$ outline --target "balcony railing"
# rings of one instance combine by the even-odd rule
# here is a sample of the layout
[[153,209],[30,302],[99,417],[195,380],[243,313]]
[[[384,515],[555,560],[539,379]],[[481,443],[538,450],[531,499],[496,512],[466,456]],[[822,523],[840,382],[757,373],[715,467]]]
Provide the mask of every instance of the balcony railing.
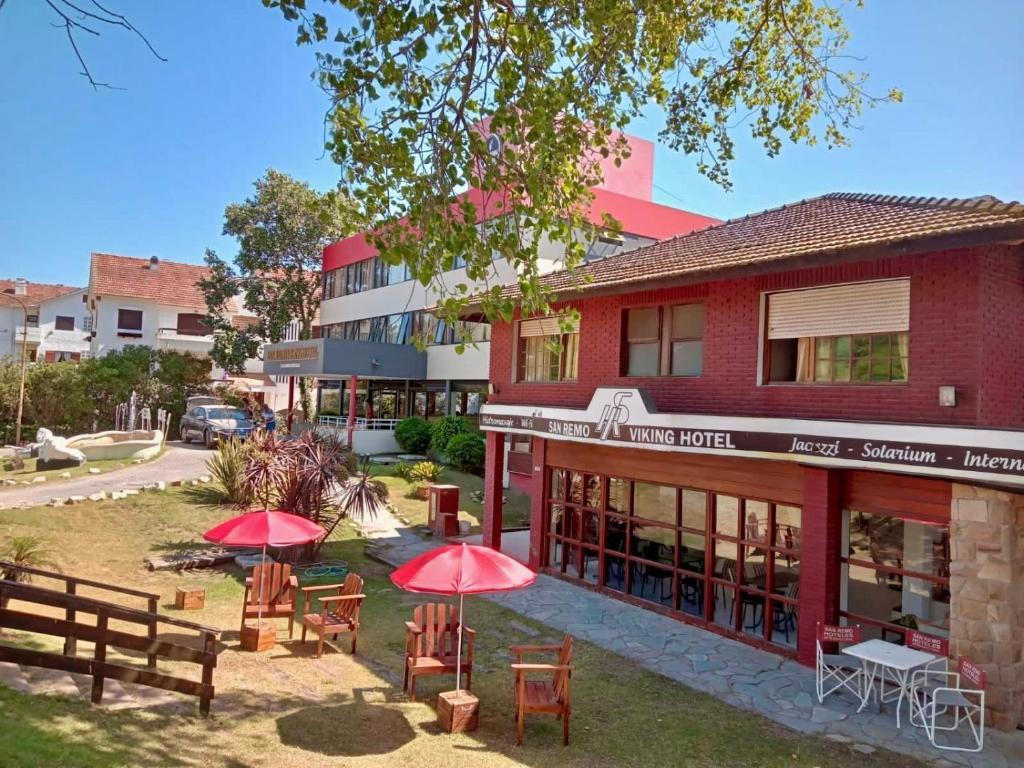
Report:
[[[399,420],[391,418],[372,418],[356,417],[353,429],[360,430],[385,431],[394,431]],[[318,425],[321,426],[339,430],[347,430],[349,426],[347,416],[318,416]]]

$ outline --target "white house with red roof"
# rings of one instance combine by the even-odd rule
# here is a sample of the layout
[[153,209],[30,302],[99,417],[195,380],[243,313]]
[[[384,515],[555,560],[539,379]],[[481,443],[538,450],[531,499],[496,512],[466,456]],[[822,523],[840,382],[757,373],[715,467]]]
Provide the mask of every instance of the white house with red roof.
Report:
[[[170,350],[204,356],[212,350],[214,338],[205,325],[206,303],[197,283],[209,275],[207,266],[161,260],[157,257],[140,258],[93,252],[91,259],[89,285],[85,292],[86,307],[91,319],[90,352],[97,356],[132,345],[146,346],[159,350]],[[212,373],[213,380],[233,383],[239,388],[259,395],[276,410],[285,406],[285,387],[263,373],[263,360],[252,359],[247,362],[244,376],[230,376],[215,366]],[[233,322],[243,323],[254,316],[243,308],[241,301],[234,301],[230,309]]]
[[34,283],[22,278],[12,279],[0,279],[0,357],[8,356],[20,361],[23,348],[29,362],[77,361],[90,353],[91,318],[83,302],[85,289],[61,284]]

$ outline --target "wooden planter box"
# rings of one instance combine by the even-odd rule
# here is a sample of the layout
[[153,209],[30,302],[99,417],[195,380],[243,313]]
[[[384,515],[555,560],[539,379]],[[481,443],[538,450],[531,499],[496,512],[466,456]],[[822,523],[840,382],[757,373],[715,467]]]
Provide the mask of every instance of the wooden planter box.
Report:
[[175,607],[179,610],[198,610],[204,608],[205,600],[205,590],[200,588],[186,588],[180,587],[176,589],[175,598]]
[[242,651],[259,652],[271,649],[276,645],[276,627],[269,620],[258,623],[254,622],[246,622],[241,631],[240,638]]
[[479,699],[469,691],[462,690],[458,692],[452,691],[441,693],[438,697],[437,707],[439,724],[445,732],[452,733],[475,730],[478,726]]

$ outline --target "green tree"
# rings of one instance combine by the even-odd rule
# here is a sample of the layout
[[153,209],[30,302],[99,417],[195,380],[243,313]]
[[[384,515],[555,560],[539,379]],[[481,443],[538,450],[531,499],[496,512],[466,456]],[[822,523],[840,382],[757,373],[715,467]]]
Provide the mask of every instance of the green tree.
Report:
[[[231,265],[208,249],[205,260],[211,271],[210,277],[198,283],[207,301],[207,323],[214,330],[215,342],[210,356],[225,370],[238,374],[244,371],[245,360],[258,357],[262,343],[282,341],[287,326],[294,319],[299,323],[299,339],[311,339],[313,323],[319,309],[322,290],[321,269],[323,247],[359,229],[360,223],[348,198],[336,192],[320,193],[286,174],[271,169],[255,183],[256,194],[241,203],[231,204],[225,210],[224,233],[238,239],[239,250]],[[256,315],[256,323],[238,328],[230,322],[229,305],[240,294],[245,307]],[[310,419],[312,407],[307,381],[300,377],[301,403],[305,419]]]
[[[545,310],[550,298],[539,283],[538,250],[547,239],[565,245],[567,266],[579,264],[596,232],[586,217],[592,187],[601,180],[600,159],[621,163],[630,150],[619,132],[651,106],[665,113],[660,139],[691,156],[700,172],[727,188],[736,132],[749,132],[773,157],[785,142],[846,145],[850,128],[864,106],[902,97],[895,88],[879,98],[865,91],[865,75],[846,70],[848,33],[840,4],[811,0],[551,0],[542,3],[502,0],[329,0],[346,11],[328,16],[307,11],[305,0],[262,0],[296,25],[298,45],[316,45],[319,81],[332,100],[327,146],[366,219],[378,226],[373,238],[385,262],[407,262],[415,278],[438,292],[440,314],[452,319],[473,294],[489,319],[510,318],[514,306],[494,282],[493,258],[499,254],[516,267],[525,310]],[[448,287],[439,276],[464,256],[470,282]],[[487,227],[478,226],[484,206],[504,214]],[[614,230],[617,222],[606,220],[601,227]],[[468,188],[480,190],[478,195],[459,194]]]

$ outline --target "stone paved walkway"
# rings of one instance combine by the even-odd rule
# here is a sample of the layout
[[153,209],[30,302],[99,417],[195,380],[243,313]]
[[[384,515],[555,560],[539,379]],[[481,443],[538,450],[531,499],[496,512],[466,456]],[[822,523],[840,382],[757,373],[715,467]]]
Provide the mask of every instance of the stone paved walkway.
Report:
[[[736,707],[751,710],[798,731],[821,735],[867,752],[879,746],[910,755],[939,766],[961,765],[973,768],[1006,768],[1024,766],[1024,730],[1009,734],[987,729],[984,752],[976,754],[938,751],[929,744],[922,729],[908,725],[904,709],[904,728],[896,729],[893,704],[887,704],[880,714],[873,703],[860,714],[856,713],[857,703],[850,694],[834,694],[819,706],[815,694],[814,671],[795,662],[681,622],[541,574],[532,588],[484,597],[532,619],[619,654],[691,688],[709,693]],[[401,563],[439,543],[400,526],[379,521],[378,527],[389,531],[376,537],[379,554],[390,563]]]

